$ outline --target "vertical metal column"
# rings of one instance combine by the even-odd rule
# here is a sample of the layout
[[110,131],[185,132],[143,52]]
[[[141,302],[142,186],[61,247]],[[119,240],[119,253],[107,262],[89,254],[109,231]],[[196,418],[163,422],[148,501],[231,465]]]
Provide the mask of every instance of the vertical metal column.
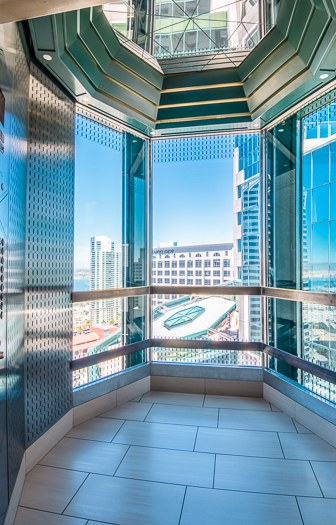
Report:
[[[266,132],[261,130],[260,139],[260,196],[259,200],[260,204],[259,216],[260,224],[260,284],[262,287],[267,286],[267,264],[266,260],[267,256],[267,170],[266,147]],[[267,313],[267,298],[262,296],[260,298],[261,320],[261,342],[266,343],[267,341],[267,328],[268,324]],[[262,352],[262,366],[265,367],[265,354]]]
[[[146,275],[146,285],[151,286],[152,266],[152,232],[153,224],[152,179],[152,139],[149,139],[147,149],[147,163],[146,186],[146,254],[147,258]],[[149,339],[152,337],[152,299],[151,295],[147,295],[146,314],[146,338]],[[151,348],[147,348],[147,361],[151,363]]]

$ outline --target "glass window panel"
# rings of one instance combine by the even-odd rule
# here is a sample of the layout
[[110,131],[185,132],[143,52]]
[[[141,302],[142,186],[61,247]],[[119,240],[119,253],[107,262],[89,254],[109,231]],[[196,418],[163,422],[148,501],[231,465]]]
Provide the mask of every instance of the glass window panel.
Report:
[[315,188],[312,191],[312,221],[317,222],[327,220],[329,219],[329,183]]
[[330,219],[336,219],[336,182],[330,184]]
[[303,178],[303,186],[306,190],[307,189],[311,187],[311,154],[309,154],[303,156],[302,176]]
[[303,220],[304,224],[312,223],[311,222],[311,190],[305,190],[307,191],[303,191],[303,207],[302,211],[303,215]]
[[330,263],[332,264],[336,264],[336,222],[335,220],[330,222]]
[[[152,316],[153,322],[152,333],[154,338],[179,339],[198,339],[238,341],[260,341],[260,297],[236,296],[200,296],[187,295],[181,296],[171,295],[164,299],[154,295],[152,299]],[[245,316],[248,310],[249,317]]]
[[[335,141],[331,143],[330,148],[330,157],[331,155],[330,162],[330,179],[331,181],[336,180],[336,141]],[[336,134],[336,122],[335,125],[335,129],[334,133]]]
[[329,145],[319,149],[313,152],[313,186],[317,186],[324,183],[329,181]]
[[[145,323],[146,297],[140,296],[135,298],[126,298],[114,300],[118,305],[120,317],[115,323],[103,323],[91,325],[88,322],[85,326],[84,322],[90,311],[90,307],[95,303],[100,308],[104,307],[104,303],[108,303],[112,300],[99,301],[94,301],[82,303],[75,303],[74,308],[79,321],[84,320],[78,326],[74,325],[73,346],[73,359],[75,360],[111,350],[124,345],[125,336],[131,339],[141,341],[145,339]],[[146,354],[144,350],[127,356],[115,358],[96,365],[81,369],[73,373],[73,387],[78,388],[90,383],[96,382],[121,371],[131,366],[142,363],[146,361]]]
[[312,260],[313,264],[320,263],[329,263],[329,225],[327,221],[323,223],[313,224],[312,229]]

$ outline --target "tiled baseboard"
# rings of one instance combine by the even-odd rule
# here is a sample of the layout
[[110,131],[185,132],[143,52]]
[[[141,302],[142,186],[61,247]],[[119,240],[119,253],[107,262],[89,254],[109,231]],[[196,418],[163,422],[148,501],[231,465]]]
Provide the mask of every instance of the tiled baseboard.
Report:
[[263,383],[260,381],[244,381],[228,380],[201,378],[162,376],[151,376],[151,390],[156,391],[161,391],[197,394],[250,397],[263,397]]
[[[306,407],[290,398],[268,384],[264,383],[264,393],[263,397],[272,404],[288,415],[333,446],[336,447],[336,425],[332,423]],[[321,405],[321,413],[323,408],[324,402],[317,399]],[[335,410],[334,406],[329,408]],[[312,395],[307,393],[306,395],[310,396]]]

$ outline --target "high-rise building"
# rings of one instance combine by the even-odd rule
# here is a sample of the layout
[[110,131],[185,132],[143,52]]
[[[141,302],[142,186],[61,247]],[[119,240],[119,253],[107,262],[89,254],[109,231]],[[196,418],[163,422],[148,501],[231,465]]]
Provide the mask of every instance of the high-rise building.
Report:
[[[240,135],[236,137],[236,146],[234,155],[233,196],[234,220],[234,264],[235,272],[242,286],[260,286],[260,250],[259,245],[260,241],[259,206],[260,198],[259,194],[260,180],[260,173],[259,150],[260,144],[259,133],[249,135]],[[242,296],[239,299],[239,328],[240,340],[260,341],[260,297]]]
[[[90,266],[90,290],[108,289],[112,289],[121,287],[121,254],[115,251],[113,242],[107,236],[91,237]],[[116,299],[105,299],[107,300],[92,301],[90,310],[91,324],[95,324],[104,322],[108,323],[119,316],[121,311],[120,300]]]

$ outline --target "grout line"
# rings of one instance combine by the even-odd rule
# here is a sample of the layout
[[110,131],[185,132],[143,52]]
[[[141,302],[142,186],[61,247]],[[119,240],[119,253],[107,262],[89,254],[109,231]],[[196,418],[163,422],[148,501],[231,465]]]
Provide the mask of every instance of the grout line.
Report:
[[147,413],[145,417],[142,421],[143,422],[145,422],[150,413],[154,406],[154,403],[152,403],[150,408]]
[[179,525],[180,525],[182,516],[182,514],[184,506],[185,499],[186,497],[187,487],[186,485],[185,490],[183,500],[181,508],[180,518],[179,519],[179,523],[178,521]]
[[126,422],[126,418],[118,430],[116,434],[115,434],[110,442],[111,443],[113,443],[114,440],[117,436],[121,429],[124,425]]
[[280,439],[279,432],[277,432],[277,435],[281,449],[283,456],[284,459],[286,459],[285,456],[281,441]]
[[218,409],[217,422],[217,428],[219,428],[219,422],[220,410],[218,407],[217,411]]
[[205,402],[206,394],[204,394],[203,403],[202,407],[203,406],[204,408]]
[[126,451],[118,465],[114,472],[114,474],[112,474],[112,477],[114,477],[117,472],[117,471],[121,465],[121,464],[123,461],[126,455],[130,449],[131,447],[131,445],[129,445]]
[[213,481],[213,488],[212,486],[213,490],[215,488],[214,486],[215,482],[215,478],[216,464],[217,454],[215,454],[214,462],[214,466]]
[[198,434],[199,428],[198,426],[197,428],[195,437],[194,448],[193,446],[193,451],[195,451],[195,448]]
[[70,504],[71,502],[77,494],[83,485],[90,475],[90,473],[88,474],[87,475],[84,480],[79,487],[64,509],[61,514],[63,515],[65,511]]
[[323,499],[325,497],[319,482],[313,467],[310,460],[309,459],[309,463],[313,472],[318,485],[322,494]]
[[300,515],[303,525],[304,525],[304,522],[301,511],[297,497],[296,495],[295,498],[298,508]]
[[291,418],[295,429],[297,434],[298,434],[298,430],[295,424],[295,422],[294,418]]

